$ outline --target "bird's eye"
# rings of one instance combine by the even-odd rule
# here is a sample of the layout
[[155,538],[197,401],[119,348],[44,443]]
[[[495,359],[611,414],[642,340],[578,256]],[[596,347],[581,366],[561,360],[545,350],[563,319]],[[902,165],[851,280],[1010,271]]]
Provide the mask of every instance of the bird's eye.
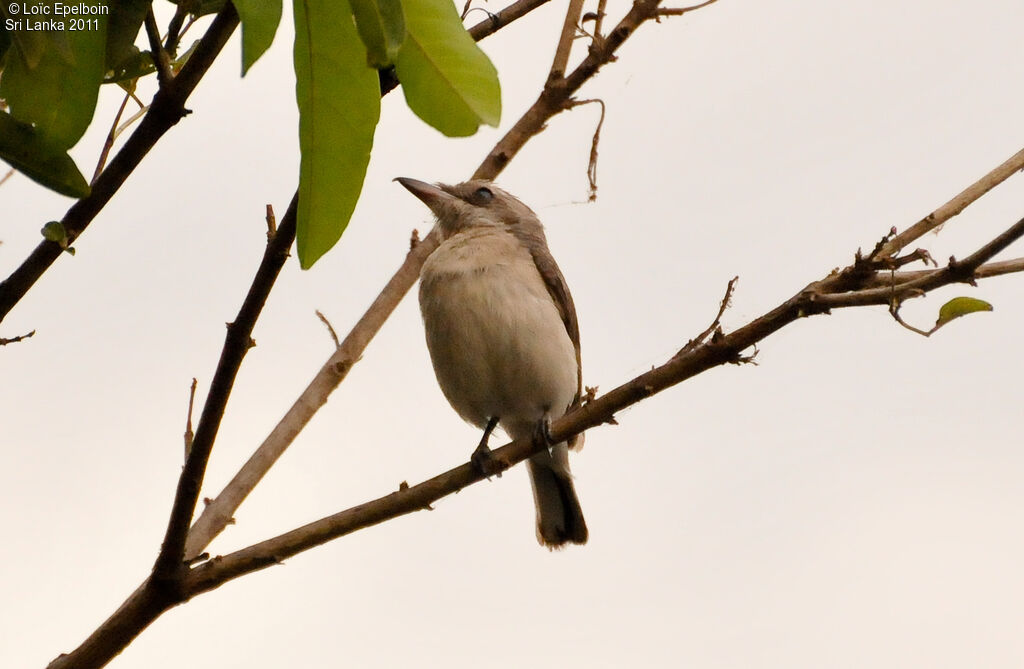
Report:
[[494,197],[493,193],[488,187],[481,187],[474,192],[473,199],[480,204],[486,204],[491,202]]

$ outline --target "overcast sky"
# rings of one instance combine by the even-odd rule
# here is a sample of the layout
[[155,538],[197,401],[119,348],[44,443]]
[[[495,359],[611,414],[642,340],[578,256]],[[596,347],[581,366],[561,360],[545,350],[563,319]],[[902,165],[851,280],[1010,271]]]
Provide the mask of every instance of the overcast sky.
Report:
[[[767,668],[1023,666],[1024,662],[1024,456],[1021,403],[1024,276],[952,288],[906,306],[904,317],[926,329],[948,297],[967,294],[991,301],[996,310],[962,319],[927,340],[897,326],[881,306],[797,321],[759,346],[758,366],[717,368],[619,415],[619,426],[594,429],[571,464],[592,537],[587,545],[551,554],[535,543],[530,488],[522,466],[416,514],[346,537],[208,593],[158,619],[112,667],[632,667]],[[581,96],[605,100],[597,203],[587,204],[586,162],[597,106],[561,115],[517,157],[498,181],[537,211],[575,297],[581,329],[584,382],[606,391],[665,360],[710,322],[729,278],[741,277],[725,328],[740,327],[875,243],[890,227],[906,228],[1024,146],[1024,6],[1017,0],[722,1],[695,14],[644,26]],[[298,158],[289,15],[271,51],[240,80],[237,35],[188,103],[191,113],[161,141],[77,243],[77,256],[63,256],[0,326],[4,338],[36,329],[35,338],[0,349],[0,594],[0,667],[39,667],[81,642],[144,579],[159,546],[180,468],[188,385],[195,375],[204,398],[225,336],[263,251],[265,203],[283,213],[296,184]],[[203,495],[215,496],[333,351],[315,308],[346,333],[404,257],[411,229],[430,227],[427,209],[391,178],[462,181],[539,92],[561,24],[564,2],[554,2],[482,44],[500,71],[503,124],[463,140],[447,140],[412,116],[398,91],[386,98],[363,198],[341,243],[308,273],[290,260],[258,324],[212,457]],[[406,298],[342,385],[209,550],[224,554],[465,462],[480,436],[448,407],[433,378],[415,299]],[[6,276],[38,242],[41,224],[62,216],[70,202],[17,175],[0,188],[0,275]],[[969,253],[1024,215],[1024,178],[1017,175],[920,244],[940,260]],[[104,88],[94,126],[72,153],[89,175],[120,96]],[[629,3],[609,2],[612,19]]]

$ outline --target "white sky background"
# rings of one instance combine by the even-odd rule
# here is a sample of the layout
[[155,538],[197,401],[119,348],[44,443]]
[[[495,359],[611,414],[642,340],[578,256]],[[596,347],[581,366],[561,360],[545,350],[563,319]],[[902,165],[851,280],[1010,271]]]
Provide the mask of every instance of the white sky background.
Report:
[[[1019,667],[1024,661],[1024,502],[1020,396],[1024,276],[952,288],[905,308],[905,317],[927,329],[945,298],[964,293],[992,301],[996,311],[965,318],[928,340],[901,329],[881,306],[800,321],[762,343],[756,366],[718,368],[618,415],[620,426],[592,430],[572,465],[591,533],[589,545],[552,554],[535,544],[530,489],[522,468],[443,500],[435,508],[358,533],[206,594],[158,619],[112,667],[702,667]],[[878,240],[892,225],[903,230],[1022,147],[1023,6],[1019,1],[725,1],[685,18],[646,25],[583,93],[609,105],[600,148],[599,201],[586,205],[586,160],[597,107],[560,116],[516,158],[499,182],[538,211],[576,300],[582,330],[584,381],[606,391],[664,360],[709,323],[730,276],[741,277],[726,329],[745,324]],[[142,581],[159,547],[180,466],[188,381],[208,387],[221,345],[263,251],[265,202],[283,213],[296,184],[297,154],[289,17],[271,50],[244,80],[238,77],[238,36],[187,104],[194,111],[165,137],[77,243],[78,255],[62,257],[2,324],[2,337],[37,330],[35,338],[0,350],[0,630],[0,667],[38,667],[80,643]],[[502,76],[503,127],[450,141],[414,118],[397,91],[386,98],[363,198],[343,241],[309,273],[290,260],[259,322],[217,441],[203,494],[215,496],[333,350],[314,308],[345,333],[404,257],[411,228],[428,229],[428,211],[390,178],[462,181],[535,97],[547,71],[565,3],[554,3],[482,43]],[[210,549],[223,554],[465,462],[480,436],[448,407],[433,378],[415,299],[407,297],[339,389]],[[61,216],[70,203],[18,175],[0,189],[0,268],[4,277],[35,246],[42,223]],[[1016,176],[921,243],[938,259],[967,254],[1024,215],[1024,178]],[[119,97],[105,89],[93,128],[73,153],[89,174]],[[628,4],[612,2],[614,19]]]

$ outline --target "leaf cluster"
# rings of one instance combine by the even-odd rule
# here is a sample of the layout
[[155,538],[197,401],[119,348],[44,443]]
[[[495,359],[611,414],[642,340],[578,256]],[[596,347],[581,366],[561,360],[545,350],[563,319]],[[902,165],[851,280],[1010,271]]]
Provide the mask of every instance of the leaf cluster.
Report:
[[[293,50],[299,123],[300,172],[297,244],[300,263],[307,269],[339,240],[352,214],[361,191],[379,117],[381,72],[399,78],[409,107],[426,122],[448,136],[471,136],[481,124],[497,125],[500,119],[500,90],[495,67],[468,34],[450,0],[293,0],[295,35]],[[115,83],[133,92],[139,79],[154,74],[162,57],[176,73],[191,51],[175,59],[180,24],[170,29],[164,43],[151,30],[148,51],[135,45],[146,33],[147,18],[155,27],[150,1],[130,0],[114,3],[89,0],[89,30],[70,29],[68,20],[58,29],[0,7],[0,95],[6,103],[6,113],[0,113],[0,157],[45,187],[70,197],[85,198],[91,187],[67,151],[77,143],[92,121],[101,84]],[[243,76],[271,46],[283,13],[282,0],[233,0],[242,26],[242,72]],[[178,0],[176,18],[225,11],[225,0]],[[42,17],[56,17],[57,0],[41,1]],[[159,82],[162,87],[175,85],[171,79]]]

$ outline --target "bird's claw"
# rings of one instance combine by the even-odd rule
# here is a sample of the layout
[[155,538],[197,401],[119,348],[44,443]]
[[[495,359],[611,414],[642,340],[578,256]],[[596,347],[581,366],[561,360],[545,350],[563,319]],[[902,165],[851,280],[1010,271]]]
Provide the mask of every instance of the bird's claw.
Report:
[[485,444],[481,443],[473,452],[470,459],[471,463],[475,469],[489,479],[493,475],[500,478],[502,473],[500,464],[497,459],[493,457],[491,449]]
[[544,446],[550,454],[554,444],[550,431],[550,420],[546,417],[538,421],[534,434],[533,439],[535,446]]

